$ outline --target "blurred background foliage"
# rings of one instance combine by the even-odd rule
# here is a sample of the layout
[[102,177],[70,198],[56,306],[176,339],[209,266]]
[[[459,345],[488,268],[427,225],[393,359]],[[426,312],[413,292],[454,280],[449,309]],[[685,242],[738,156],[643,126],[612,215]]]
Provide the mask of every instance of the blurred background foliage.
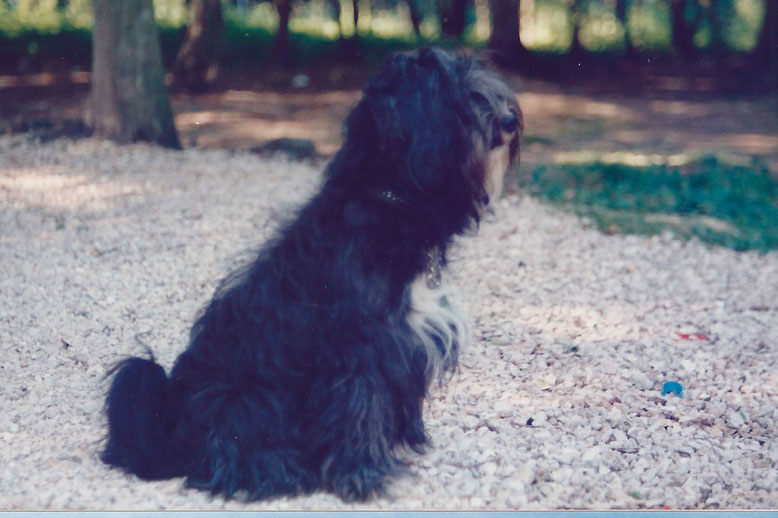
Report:
[[[685,30],[691,32],[692,52],[712,58],[755,52],[765,20],[767,0],[520,0],[519,4],[520,43],[535,54],[562,55],[581,51],[592,56],[647,54],[657,58],[683,53],[674,40],[673,4],[680,3]],[[289,23],[290,45],[297,60],[316,61],[336,53],[338,40],[359,36],[360,57],[367,61],[381,57],[389,51],[430,43],[463,45],[476,48],[486,46],[491,35],[490,0],[292,0]],[[89,64],[90,31],[93,22],[90,0],[0,0],[0,65],[6,70],[28,71],[55,59],[87,68]],[[223,63],[274,58],[272,42],[279,26],[279,1],[223,1],[223,45],[220,59]],[[189,16],[186,0],[154,0],[156,18],[160,30],[163,53],[168,62],[174,58]],[[464,17],[464,27],[459,34],[448,34],[443,29],[450,9],[460,9]],[[358,9],[358,21],[354,23],[354,6]]]

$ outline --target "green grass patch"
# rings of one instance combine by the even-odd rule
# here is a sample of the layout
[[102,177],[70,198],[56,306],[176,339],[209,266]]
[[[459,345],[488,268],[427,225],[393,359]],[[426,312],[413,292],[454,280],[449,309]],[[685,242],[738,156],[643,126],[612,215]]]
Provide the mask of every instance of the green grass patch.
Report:
[[708,156],[707,157],[635,165],[626,161],[596,159],[541,166],[521,180],[534,197],[569,209],[594,222],[602,231],[651,235],[669,231],[682,238],[697,237],[703,241],[739,250],[755,250],[766,251],[778,249],[778,180],[759,162],[740,162]]
[[538,144],[545,145],[552,145],[557,142],[552,138],[547,136],[531,133],[524,133],[522,136],[522,145]]

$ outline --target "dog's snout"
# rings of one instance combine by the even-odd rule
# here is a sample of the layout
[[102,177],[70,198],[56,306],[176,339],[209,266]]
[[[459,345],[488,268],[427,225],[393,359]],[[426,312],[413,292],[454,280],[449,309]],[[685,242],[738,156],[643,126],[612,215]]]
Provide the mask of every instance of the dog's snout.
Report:
[[516,131],[518,126],[518,118],[515,113],[510,113],[503,116],[500,120],[500,125],[503,131],[507,133],[512,133]]

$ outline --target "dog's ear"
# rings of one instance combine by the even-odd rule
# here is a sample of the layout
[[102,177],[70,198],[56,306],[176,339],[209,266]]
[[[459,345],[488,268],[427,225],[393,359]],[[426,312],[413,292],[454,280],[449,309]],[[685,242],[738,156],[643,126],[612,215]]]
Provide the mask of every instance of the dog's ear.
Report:
[[365,89],[364,97],[350,118],[347,130],[347,139],[358,139],[365,143],[369,140],[382,165],[384,187],[415,203],[425,203],[438,210],[442,209],[468,213],[468,217],[472,216],[472,205],[479,202],[483,183],[483,161],[475,155],[480,152],[478,144],[479,124],[470,101],[466,81],[469,66],[467,58],[457,58],[437,49],[424,49],[411,53],[396,54],[389,59],[381,72],[374,77]]

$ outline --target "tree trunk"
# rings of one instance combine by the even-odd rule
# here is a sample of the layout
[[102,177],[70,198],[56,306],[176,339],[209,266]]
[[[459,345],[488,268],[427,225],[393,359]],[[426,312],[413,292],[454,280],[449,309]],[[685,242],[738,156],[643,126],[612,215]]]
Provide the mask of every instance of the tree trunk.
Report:
[[152,0],[94,0],[93,59],[90,91],[85,113],[85,121],[95,135],[120,142],[149,141],[163,146],[180,149],[165,82],[156,25],[154,21]]
[[778,91],[778,1],[774,0],[767,0],[766,3],[763,23],[757,43],[752,55],[756,69],[762,69],[767,75],[768,88],[773,91]]
[[417,38],[421,37],[420,27],[422,20],[422,16],[420,12],[417,4],[417,0],[407,0],[409,11],[410,18],[414,32]]
[[289,37],[289,24],[292,8],[292,0],[274,0],[279,16],[279,26],[273,42],[273,54],[278,61],[285,65],[291,64],[291,53]]
[[490,0],[490,8],[492,16],[492,32],[488,47],[495,62],[502,66],[518,68],[527,52],[520,39],[520,0]]
[[583,6],[581,0],[573,0],[570,4],[570,11],[572,22],[572,29],[571,44],[568,50],[568,54],[575,58],[578,58],[584,55],[585,51],[580,41],[579,35],[581,22],[583,18],[583,12],[582,14]]
[[715,54],[720,54],[727,51],[726,43],[724,39],[724,19],[723,21],[721,10],[727,7],[722,5],[718,0],[710,0],[707,11],[711,32],[711,38],[710,49]]
[[466,12],[468,5],[468,0],[438,0],[439,13],[441,22],[441,29],[444,35],[456,39],[460,39],[466,26]]
[[624,33],[625,54],[628,56],[634,56],[635,50],[631,39],[629,25],[629,15],[628,11],[627,0],[616,0],[615,9],[615,14],[622,26]]
[[696,50],[693,39],[696,28],[687,22],[685,13],[687,5],[687,0],[672,0],[671,7],[672,35],[673,47],[675,51],[682,59],[686,60],[690,58],[695,54]]
[[207,85],[209,68],[215,63],[220,45],[223,26],[223,20],[220,0],[193,0],[191,4],[192,18],[186,30],[186,34],[177,54],[173,67],[173,86],[193,93],[205,91]]
[[358,0],[352,0],[354,32],[350,37],[344,37],[344,28],[341,22],[341,15],[340,0],[330,0],[333,5],[333,9],[337,14],[338,21],[340,29],[340,34],[336,49],[336,56],[339,61],[345,63],[352,63],[357,61],[361,53],[361,41],[357,30],[358,16]]

